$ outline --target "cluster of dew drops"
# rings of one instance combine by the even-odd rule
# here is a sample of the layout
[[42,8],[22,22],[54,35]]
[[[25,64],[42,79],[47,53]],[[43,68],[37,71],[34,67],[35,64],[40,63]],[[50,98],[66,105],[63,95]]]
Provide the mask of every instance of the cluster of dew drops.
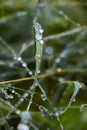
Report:
[[[29,130],[29,128],[27,124],[29,122],[27,122],[30,118],[29,112],[26,111],[22,113],[21,119],[21,123],[18,124],[17,129],[18,130]],[[38,33],[36,33],[35,38],[38,42],[38,44],[39,44],[43,45],[44,43],[42,35],[43,33],[43,29],[39,26],[40,27],[38,31]],[[19,56],[18,60],[21,61],[23,67],[27,67],[26,64],[26,62],[25,64]],[[39,58],[41,60],[41,54],[40,53],[42,52],[37,52],[38,54],[37,53],[37,58]],[[29,71],[29,74],[31,74],[31,71]],[[39,69],[37,73],[41,72],[39,71]],[[37,22],[37,24],[38,24],[38,23]],[[41,62],[41,61],[40,61],[40,62]]]

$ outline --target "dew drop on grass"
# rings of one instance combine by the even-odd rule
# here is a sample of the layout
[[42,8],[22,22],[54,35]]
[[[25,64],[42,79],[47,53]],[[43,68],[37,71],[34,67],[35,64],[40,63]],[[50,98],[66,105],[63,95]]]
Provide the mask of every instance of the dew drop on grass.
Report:
[[58,67],[57,72],[62,72],[62,70],[63,69],[59,68]]
[[40,71],[40,70],[38,70],[37,72],[39,75]]
[[28,97],[29,94],[28,93],[24,93],[23,97],[25,98]]
[[49,116],[53,116],[53,113],[51,112],[50,111]]
[[31,70],[29,73],[29,75],[32,75],[33,74]]
[[69,50],[64,50],[60,55],[61,58],[63,58],[67,55],[68,51]]
[[25,124],[20,123],[19,125],[18,123],[17,130],[29,130],[28,126]]
[[10,91],[13,93],[15,93],[15,90]]
[[86,104],[82,104],[80,107],[80,112],[84,111],[86,106],[87,106]]
[[37,57],[40,58],[40,54],[38,54]]
[[14,60],[17,60],[17,56],[14,56]]
[[52,52],[54,52],[52,47],[49,46],[49,48],[48,46],[45,50],[46,54],[50,55],[54,53]]
[[38,41],[42,39],[42,35],[38,34],[36,34],[35,38],[37,39],[35,40],[39,40]]
[[13,99],[15,97],[12,95],[10,95],[10,99]]
[[44,40],[43,42],[43,37],[42,33],[43,35],[43,30],[40,24],[36,22],[36,24],[35,22],[33,27],[34,27],[35,40],[36,48],[36,57],[35,55],[36,61],[36,73],[34,74],[38,74],[36,76],[37,79],[37,76],[40,72],[41,59],[42,59],[43,46]]
[[20,99],[21,104],[24,100],[24,98],[20,98]]
[[56,111],[55,116],[59,116],[59,112],[57,112]]
[[29,112],[27,111],[23,111],[21,115],[21,122],[25,124],[27,124],[31,118],[31,116]]
[[41,96],[43,101],[46,101],[47,98],[45,94],[42,94]]
[[13,99],[14,96],[12,95],[5,94],[5,98],[8,99]]
[[76,99],[74,97],[73,102],[76,102]]
[[22,66],[25,67],[27,66],[26,63],[23,63]]
[[22,61],[22,58],[20,57],[17,58],[18,61]]
[[16,112],[17,115],[20,115],[20,111],[18,109]]
[[41,39],[39,42],[42,44],[44,44],[44,40]]
[[76,102],[76,101],[75,97],[74,97],[70,99],[70,102]]
[[58,78],[59,83],[60,82],[64,82],[65,80],[66,79],[59,77],[61,78]]
[[40,105],[39,108],[40,111],[43,112],[48,112],[48,111],[44,106]]
[[42,28],[38,31],[41,33],[45,32],[44,31]]
[[56,58],[55,61],[56,63],[60,63],[61,59],[60,58]]

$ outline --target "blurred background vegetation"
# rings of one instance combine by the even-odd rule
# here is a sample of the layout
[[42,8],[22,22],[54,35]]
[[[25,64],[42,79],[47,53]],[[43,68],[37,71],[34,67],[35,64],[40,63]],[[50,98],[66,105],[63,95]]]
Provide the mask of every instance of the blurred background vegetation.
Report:
[[[33,21],[36,16],[38,21],[42,26],[44,30],[44,39],[45,41],[43,53],[43,57],[41,67],[41,75],[45,77],[39,78],[39,82],[45,91],[47,96],[47,101],[42,100],[42,95],[39,89],[36,89],[36,93],[33,100],[33,103],[30,110],[31,115],[30,124],[28,124],[31,130],[58,130],[62,129],[61,125],[63,125],[65,130],[86,130],[87,128],[87,87],[86,89],[87,83],[87,23],[87,1],[85,0],[24,0],[0,0],[0,81],[14,80],[15,79],[28,77],[31,76],[27,73],[25,68],[16,60],[14,56],[8,48],[10,47],[14,50],[17,55],[22,57],[25,62],[30,70],[34,73],[35,69],[35,46],[33,42],[34,37],[33,32]],[[0,130],[17,130],[17,125],[21,122],[21,118],[20,113],[18,116],[17,110],[21,111],[21,112],[25,110],[29,101],[29,97],[22,103],[17,108],[15,104],[21,99],[21,95],[23,95],[25,91],[29,89],[32,84],[32,80],[26,80],[28,81],[15,82],[8,84],[0,84]],[[79,91],[75,98],[75,102],[71,106],[65,113],[60,116],[61,124],[59,120],[57,120],[55,114],[56,112],[60,113],[63,108],[67,105],[72,94],[74,89],[74,82],[76,81],[80,82],[82,87]],[[6,42],[6,44],[2,43]],[[15,91],[13,94],[13,90]],[[16,110],[12,109],[15,108]]]

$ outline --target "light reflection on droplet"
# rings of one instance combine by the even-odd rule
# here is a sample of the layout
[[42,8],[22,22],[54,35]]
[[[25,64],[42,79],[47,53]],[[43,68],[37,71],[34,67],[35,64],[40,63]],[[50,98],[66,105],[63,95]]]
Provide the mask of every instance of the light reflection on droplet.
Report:
[[20,57],[18,57],[17,60],[20,61],[23,59]]
[[42,39],[42,35],[38,34],[36,34],[35,38],[36,36],[36,40],[41,40]]
[[86,106],[87,106],[86,104],[82,104],[80,107],[80,112],[84,111]]
[[42,29],[40,29],[39,32],[42,33],[45,31]]
[[24,124],[20,123],[19,125],[18,123],[17,130],[29,130],[28,126]]
[[31,116],[29,112],[27,111],[23,111],[21,115],[21,122],[25,124],[27,124],[31,118]]
[[42,94],[41,96],[43,101],[45,101],[47,98],[45,94]]
[[43,44],[44,44],[44,42],[41,38],[40,43]]
[[33,74],[31,70],[29,73],[29,75],[32,75]]
[[38,75],[40,72],[40,70],[37,70]]
[[25,67],[27,66],[26,63],[23,63],[22,66]]

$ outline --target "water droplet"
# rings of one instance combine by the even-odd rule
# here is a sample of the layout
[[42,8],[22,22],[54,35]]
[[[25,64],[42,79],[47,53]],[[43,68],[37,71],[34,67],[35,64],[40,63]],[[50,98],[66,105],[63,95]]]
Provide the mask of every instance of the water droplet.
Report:
[[60,58],[56,58],[55,61],[56,63],[60,63],[61,59]]
[[39,108],[40,111],[43,112],[47,112],[48,111],[44,106],[40,105]]
[[59,112],[57,112],[56,111],[55,116],[59,116]]
[[52,52],[54,52],[52,47],[49,46],[49,48],[48,46],[45,50],[46,54],[50,55],[54,53]]
[[39,63],[41,60],[40,59],[41,55],[40,54],[36,54],[35,58],[38,59]]
[[18,61],[22,61],[22,58],[20,57],[17,58]]
[[40,58],[40,54],[38,54],[37,57]]
[[32,75],[33,74],[31,70],[29,73],[29,75]]
[[42,94],[41,96],[43,101],[45,101],[47,98],[45,94]]
[[70,99],[70,102],[76,102],[76,99],[74,97]]
[[44,40],[41,39],[40,42],[42,44],[44,44]]
[[64,51],[60,54],[60,57],[63,58],[67,55],[68,51],[66,50]]
[[10,99],[13,99],[15,97],[12,95],[10,95]]
[[23,97],[25,98],[28,97],[28,93],[24,93]]
[[37,70],[38,75],[40,72],[40,70]]
[[25,100],[22,98],[21,97],[20,102],[23,102]]
[[17,60],[17,56],[14,56],[14,60]]
[[45,31],[42,29],[40,29],[39,32],[42,33]]
[[42,115],[40,116],[45,117],[45,114],[43,113],[40,114]]
[[84,111],[86,106],[86,104],[82,104],[80,107],[80,112]]
[[63,69],[59,68],[58,67],[57,72],[62,72],[62,70]]
[[26,63],[23,63],[22,65],[23,67],[27,67]]
[[17,130],[29,130],[28,126],[24,124],[20,123],[19,125],[18,123]]
[[20,111],[18,109],[16,112],[17,115],[20,115]]
[[8,99],[13,99],[13,95],[11,95],[5,94],[5,98]]
[[15,93],[15,90],[10,91],[13,93]]
[[76,99],[74,97],[73,102],[76,102]]
[[42,35],[38,34],[36,34],[35,38],[36,36],[36,40],[41,40],[42,39]]
[[64,82],[65,81],[64,78],[58,78],[59,83],[60,82]]
[[31,118],[31,116],[29,112],[27,111],[23,111],[21,115],[21,122],[25,124],[27,124]]

